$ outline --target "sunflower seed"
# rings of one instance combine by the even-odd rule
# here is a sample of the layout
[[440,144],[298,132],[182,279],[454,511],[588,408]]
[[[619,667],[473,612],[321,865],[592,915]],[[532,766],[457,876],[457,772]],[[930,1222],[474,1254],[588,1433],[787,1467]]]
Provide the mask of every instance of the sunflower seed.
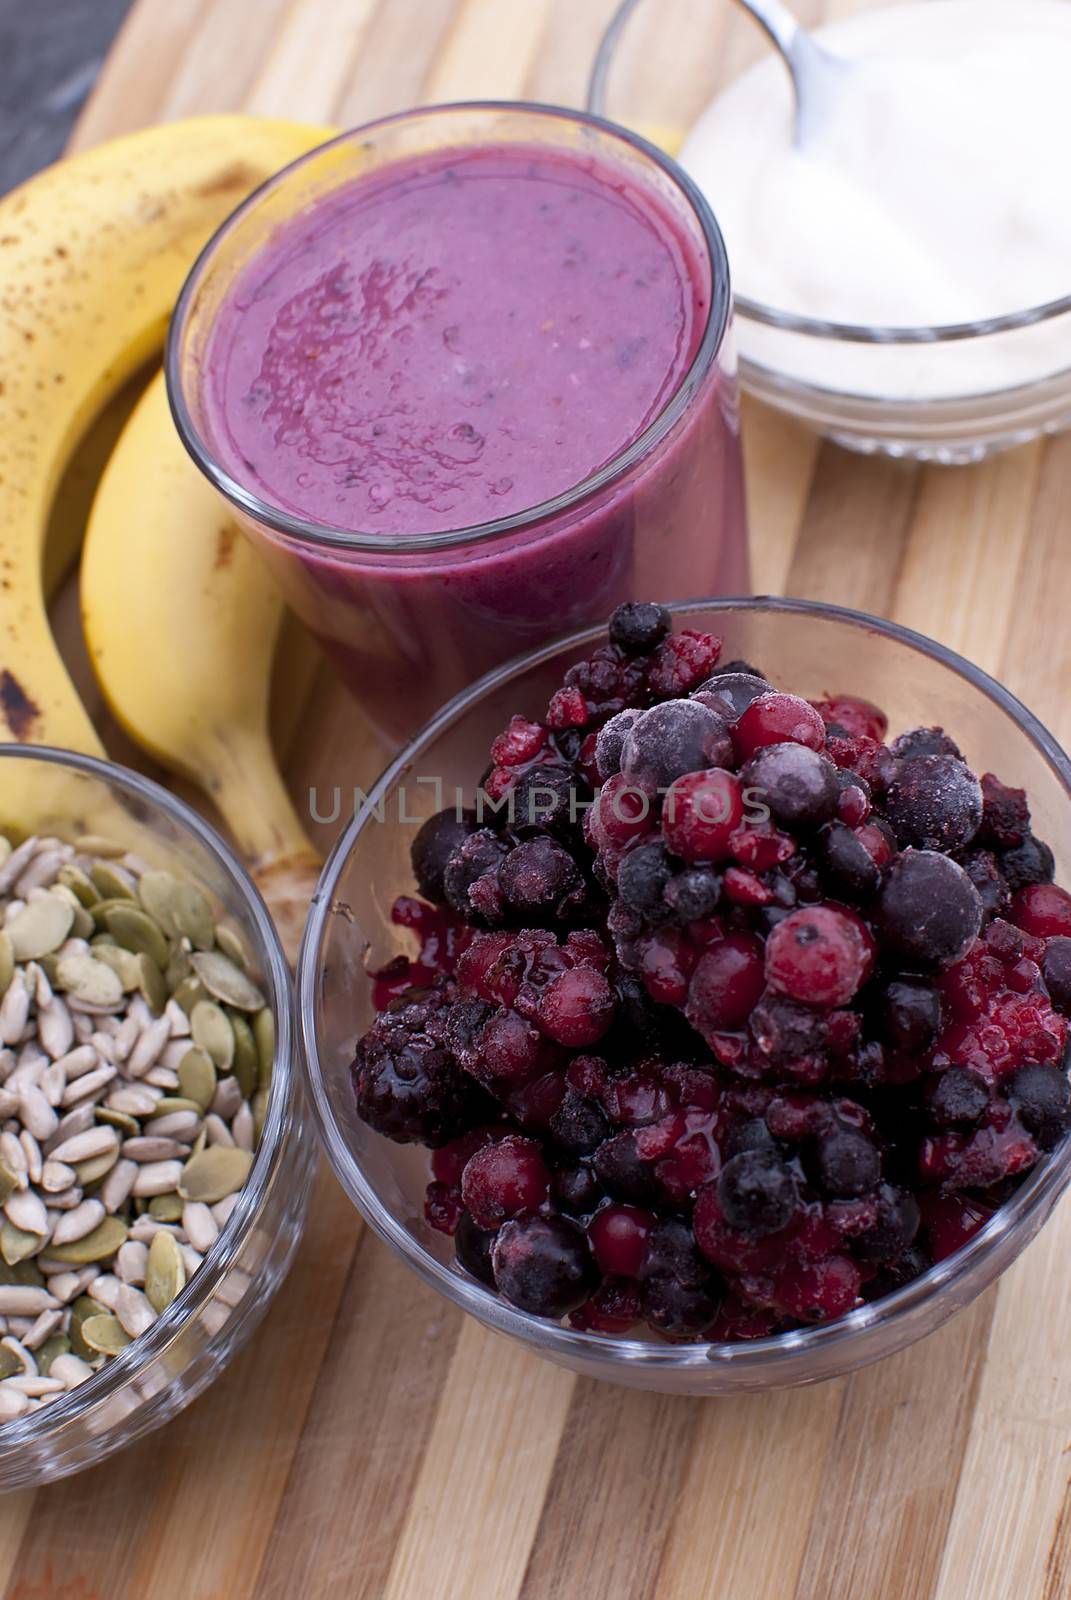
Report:
[[43,1164],[40,1182],[44,1191],[50,1195],[60,1194],[70,1187],[76,1181],[76,1173],[73,1167],[64,1162],[58,1161],[53,1157],[49,1157]]
[[199,1110],[191,1109],[152,1117],[148,1124],[149,1131],[155,1136],[169,1138],[184,1144],[190,1144],[195,1140],[202,1127],[202,1118]]
[[84,1287],[82,1275],[78,1272],[65,1269],[53,1275],[48,1280],[48,1293],[59,1302],[66,1304]]
[[27,1234],[37,1234],[42,1241],[49,1233],[48,1215],[44,1203],[34,1190],[28,1189],[14,1191],[3,1204],[3,1211],[8,1220],[14,1227]]
[[63,1095],[67,1086],[66,1074],[63,1067],[54,1062],[43,1071],[39,1086],[46,1099],[53,1110],[61,1104]]
[[56,1330],[64,1319],[65,1313],[62,1307],[44,1309],[37,1317],[23,1338],[24,1346],[35,1353]]
[[212,1214],[218,1226],[221,1230],[225,1227],[238,1201],[238,1193],[236,1192],[211,1205]]
[[52,1148],[49,1153],[55,1159],[74,1165],[118,1150],[119,1140],[115,1130],[106,1126],[88,1128]]
[[115,1260],[115,1274],[123,1283],[140,1285],[144,1284],[149,1249],[145,1243],[129,1239],[120,1247]]
[[0,1315],[9,1316],[25,1316],[36,1317],[40,1312],[56,1308],[57,1300],[53,1294],[44,1288],[12,1285],[0,1287]]
[[119,1159],[104,1178],[99,1190],[99,1198],[109,1213],[113,1213],[123,1206],[132,1193],[133,1185],[137,1175],[137,1164],[126,1159]]
[[244,1101],[236,1113],[231,1126],[232,1135],[236,1146],[251,1152],[254,1147],[254,1123],[253,1114],[248,1103]]
[[59,1124],[59,1118],[56,1111],[40,1088],[28,1083],[20,1092],[20,1115],[25,1126],[37,1139],[48,1140],[57,1129]]
[[116,974],[125,992],[130,992],[139,987],[140,975],[139,957],[118,945],[94,942],[94,959],[107,966]]
[[161,1016],[149,1024],[143,1031],[133,1048],[126,1063],[127,1075],[137,1078],[143,1076],[156,1062],[162,1050],[170,1038],[170,1024],[166,1016]]
[[118,1069],[112,1065],[105,1065],[93,1072],[83,1075],[67,1086],[62,1097],[63,1106],[68,1107],[88,1099],[93,1100],[99,1099],[109,1084],[117,1077]]
[[28,1396],[16,1389],[11,1388],[10,1384],[15,1380],[9,1380],[0,1383],[0,1420],[9,1420],[19,1417],[30,1409],[30,1400]]
[[38,997],[38,1036],[44,1049],[53,1061],[58,1061],[70,1050],[73,1043],[73,1024],[69,1010],[60,997],[53,995],[43,1008]]
[[55,1356],[50,1367],[49,1376],[60,1379],[68,1390],[76,1386],[93,1375],[93,1368],[71,1351]]
[[219,1082],[209,1110],[225,1121],[233,1118],[242,1101],[241,1090],[232,1077],[224,1077]]
[[165,1012],[170,1022],[172,1039],[176,1041],[189,1039],[191,1030],[189,1016],[175,1000],[172,998],[167,1001]]
[[30,995],[22,975],[17,971],[9,984],[0,1004],[0,1041],[5,1045],[13,1045],[18,1042],[29,1018],[30,1006]]
[[187,1276],[186,1266],[182,1252],[172,1235],[161,1231],[153,1239],[149,1248],[145,1284],[146,1296],[157,1313],[162,1313],[184,1286]]
[[83,1201],[61,1218],[53,1230],[49,1248],[52,1252],[55,1246],[74,1242],[82,1239],[93,1231],[104,1219],[106,1215],[105,1206],[97,1199],[88,1199]]
[[218,1237],[219,1229],[211,1210],[205,1202],[187,1201],[183,1208],[181,1223],[191,1245],[203,1255],[210,1249]]
[[67,1082],[97,1067],[99,1063],[99,1057],[94,1045],[80,1044],[59,1059],[55,1064],[58,1068],[62,1068]]
[[215,1113],[210,1113],[205,1119],[206,1142],[209,1146],[218,1147],[231,1147],[235,1146],[236,1141],[230,1127]]
[[125,1331],[131,1338],[135,1338],[148,1329],[156,1320],[157,1313],[147,1296],[137,1288],[125,1282],[121,1287],[116,1300],[115,1315]]
[[114,1037],[113,1048],[115,1062],[122,1065],[127,1059],[141,1032],[141,1025],[136,1016],[128,1015],[123,1021]]

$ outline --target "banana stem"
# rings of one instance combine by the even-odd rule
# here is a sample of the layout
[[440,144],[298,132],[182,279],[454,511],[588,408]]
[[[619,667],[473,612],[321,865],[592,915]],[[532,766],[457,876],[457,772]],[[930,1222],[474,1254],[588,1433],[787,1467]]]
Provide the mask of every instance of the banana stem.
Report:
[[255,873],[284,860],[319,860],[284,786],[264,732],[236,727],[218,733],[213,742],[215,755],[204,771],[193,775],[215,803],[235,839],[240,853]]

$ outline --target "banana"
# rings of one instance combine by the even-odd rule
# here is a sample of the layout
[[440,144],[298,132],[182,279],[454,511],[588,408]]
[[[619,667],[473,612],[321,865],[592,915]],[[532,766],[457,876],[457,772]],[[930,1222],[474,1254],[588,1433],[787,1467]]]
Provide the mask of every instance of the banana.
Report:
[[102,753],[99,738],[78,698],[50,633],[42,585],[45,536],[52,501],[65,464],[91,420],[130,375],[160,347],[174,301],[198,250],[234,206],[271,173],[330,136],[330,130],[242,115],[195,118],[130,134],[46,169],[0,202],[0,738]]
[[284,614],[282,603],[268,570],[231,521],[223,501],[188,459],[171,421],[162,373],[149,384],[122,432],[100,482],[88,521],[81,574],[83,623],[91,661],[112,711],[131,737],[166,766],[197,783],[215,803],[270,902],[288,951],[295,948],[319,865],[278,773],[269,739],[268,718],[272,663]]

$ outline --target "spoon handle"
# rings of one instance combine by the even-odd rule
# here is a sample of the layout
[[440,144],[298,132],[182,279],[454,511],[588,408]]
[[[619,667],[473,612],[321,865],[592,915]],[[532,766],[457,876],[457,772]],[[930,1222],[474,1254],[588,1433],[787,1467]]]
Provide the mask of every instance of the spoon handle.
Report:
[[791,61],[798,46],[799,36],[803,31],[797,18],[782,0],[738,0],[763,28],[775,46],[786,59]]

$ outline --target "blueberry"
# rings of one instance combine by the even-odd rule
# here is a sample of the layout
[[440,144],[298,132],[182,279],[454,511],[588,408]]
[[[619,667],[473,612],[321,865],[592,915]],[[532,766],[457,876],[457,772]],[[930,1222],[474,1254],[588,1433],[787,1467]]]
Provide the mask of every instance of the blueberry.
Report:
[[882,1262],[880,1269],[865,1287],[866,1299],[873,1301],[893,1292],[922,1275],[933,1264],[925,1250],[916,1244],[892,1261]]
[[644,712],[626,733],[621,754],[621,770],[632,783],[651,791],[666,787],[685,774],[731,763],[733,753],[732,743],[725,720],[714,711],[692,699],[679,699],[664,702]]
[[615,1199],[636,1204],[643,1204],[658,1198],[658,1187],[650,1166],[639,1157],[633,1130],[626,1129],[599,1145],[592,1162],[597,1177],[607,1192]]
[[1024,1126],[1042,1150],[1051,1150],[1064,1135],[1071,1121],[1071,1089],[1065,1072],[1055,1066],[1030,1063],[1018,1069],[1006,1082],[1006,1090]]
[[862,1194],[873,1188],[880,1178],[881,1170],[880,1154],[872,1141],[861,1130],[842,1124],[819,1136],[814,1145],[811,1161],[816,1182],[825,1193],[836,1198],[851,1198]]
[[468,1211],[463,1210],[459,1219],[454,1237],[455,1251],[458,1262],[469,1274],[490,1287],[495,1287],[491,1256],[497,1232],[480,1228]]
[[932,987],[921,980],[906,978],[889,982],[882,993],[882,1029],[899,1051],[909,1055],[922,1054],[931,1049],[940,1030],[942,1017],[940,998]]
[[912,1244],[920,1227],[921,1215],[917,1201],[909,1191],[882,1182],[877,1191],[878,1218],[873,1227],[854,1240],[855,1252],[864,1259],[876,1262],[888,1263],[900,1260]]
[[801,744],[788,742],[762,747],[744,766],[740,777],[745,790],[751,789],[753,799],[766,805],[776,821],[791,827],[818,826],[833,817],[838,797],[837,769],[829,759]]
[[908,850],[898,857],[889,868],[877,900],[876,927],[886,952],[909,966],[936,968],[948,966],[961,958],[980,931],[982,916],[981,898],[963,868],[948,857],[932,851]]
[[672,625],[671,615],[665,607],[649,602],[627,602],[617,607],[611,617],[609,624],[609,638],[611,643],[630,656],[650,653],[667,636]]
[[585,1155],[591,1153],[607,1138],[611,1131],[609,1121],[600,1106],[569,1088],[566,1092],[559,1107],[550,1120],[549,1128],[557,1144],[572,1155]]
[[676,921],[683,925],[702,920],[713,914],[721,900],[721,881],[713,870],[705,868],[693,868],[679,873],[671,878],[664,890],[664,901]]
[[520,1309],[538,1315],[559,1318],[582,1303],[595,1285],[598,1277],[584,1232],[567,1220],[534,1215],[506,1222],[497,1234],[492,1251],[492,1263],[496,1286],[505,1298]]
[[870,853],[854,831],[841,822],[833,821],[822,829],[816,842],[816,853],[838,896],[854,903],[861,903],[875,894],[881,882],[881,872]]
[[1042,963],[1043,977],[1054,1007],[1065,1014],[1071,1013],[1071,936],[1057,935],[1048,939]]
[[641,1307],[644,1318],[653,1329],[672,1337],[689,1337],[703,1332],[711,1323],[717,1314],[722,1299],[717,1278],[710,1272],[702,1285],[687,1284],[671,1277],[652,1277],[645,1280],[641,1290]]
[[901,845],[923,849],[950,851],[964,847],[976,834],[981,822],[983,805],[981,785],[963,761],[950,754],[921,754],[898,760],[893,777],[887,786],[883,807]]
[[411,848],[411,859],[419,893],[436,904],[445,901],[444,874],[451,855],[475,829],[474,814],[470,811],[458,813],[456,809],[445,809],[428,818],[419,829]]
[[664,1217],[657,1222],[649,1233],[642,1275],[674,1278],[681,1283],[698,1286],[706,1280],[710,1271],[709,1263],[699,1253],[691,1227],[679,1217]]
[[920,727],[908,731],[898,737],[891,746],[892,754],[899,759],[908,759],[916,756],[933,755],[946,755],[962,760],[962,753],[953,740],[939,727]]
[[731,1158],[722,1169],[717,1181],[717,1196],[725,1221],[730,1228],[751,1238],[762,1237],[783,1229],[792,1218],[798,1199],[796,1182],[792,1172],[776,1153],[763,1150],[747,1150]]
[[471,918],[475,907],[470,897],[472,888],[483,878],[497,877],[498,869],[508,853],[509,846],[490,829],[484,828],[473,833],[454,849],[447,862],[443,874],[443,890],[447,903],[461,915]]
[[635,846],[622,860],[617,877],[617,892],[625,904],[650,916],[662,908],[663,894],[673,874],[664,849],[660,842]]
[[621,769],[622,753],[625,739],[629,731],[643,714],[641,710],[634,708],[626,708],[608,720],[598,732],[596,740],[595,763],[599,779],[603,782],[616,775]]
[[503,895],[510,907],[527,921],[535,917],[555,918],[567,915],[582,903],[585,893],[584,880],[574,860],[565,849],[547,836],[539,836],[516,845],[509,853],[499,868],[499,881]]
[[761,670],[745,660],[739,659],[734,659],[719,666],[711,676],[710,682],[717,678],[732,675],[739,676],[744,675],[768,682],[765,675]]
[[726,1145],[727,1152],[731,1156],[754,1150],[777,1152],[778,1146],[763,1117],[760,1116],[746,1119],[734,1125],[730,1130]]
[[552,1175],[551,1193],[554,1200],[562,1210],[578,1216],[589,1216],[605,1197],[605,1193],[590,1166],[582,1162],[564,1166]]
[[927,1082],[925,1094],[927,1106],[935,1122],[943,1127],[974,1123],[981,1117],[989,1103],[989,1090],[985,1079],[972,1069],[952,1066]]
[[731,671],[725,670],[709,678],[694,691],[691,697],[735,723],[752,702],[761,695],[770,692],[770,683],[756,673],[741,670]]
[[543,763],[529,769],[520,775],[513,788],[513,825],[518,834],[528,830],[548,831],[557,835],[564,835],[579,822],[582,812],[579,806],[591,796],[568,767],[555,763]]
[[999,858],[1000,869],[1012,893],[1024,887],[1053,880],[1055,866],[1053,852],[1045,842],[1032,835],[1023,844],[1001,854]]

